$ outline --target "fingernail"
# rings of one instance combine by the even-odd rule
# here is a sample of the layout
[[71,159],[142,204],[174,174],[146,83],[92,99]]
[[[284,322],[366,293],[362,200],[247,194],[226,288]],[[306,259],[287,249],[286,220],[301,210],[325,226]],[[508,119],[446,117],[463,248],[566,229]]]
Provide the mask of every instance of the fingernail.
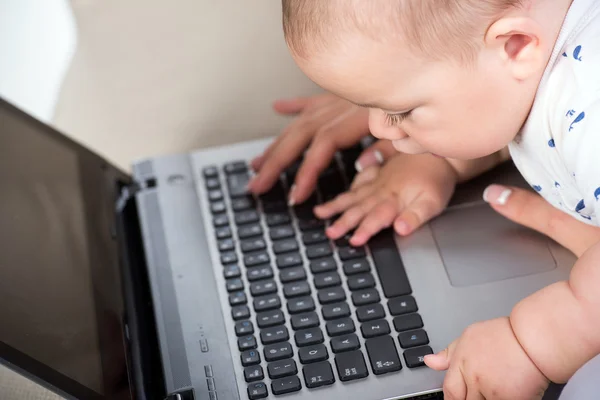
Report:
[[377,150],[366,153],[362,156],[356,161],[354,166],[356,171],[360,173],[365,169],[375,164],[379,165],[383,164],[384,160],[382,153]]
[[384,159],[382,153],[378,150],[376,150],[373,152],[376,159],[380,165],[384,163]]
[[256,183],[258,177],[257,176],[253,176],[249,181],[246,186],[246,190],[251,191]]
[[512,194],[512,190],[500,185],[489,185],[485,190],[483,194],[483,199],[488,203],[496,205],[502,205],[500,206],[506,205],[511,194]]
[[288,203],[289,207],[293,207],[296,203],[295,196],[296,185],[295,184],[291,187],[288,199]]
[[408,235],[410,232],[410,226],[404,221],[399,221],[397,222],[396,223],[396,230],[398,234],[403,235]]
[[360,163],[360,160],[357,160],[354,165],[356,172],[360,173],[361,171],[362,173],[363,169]]

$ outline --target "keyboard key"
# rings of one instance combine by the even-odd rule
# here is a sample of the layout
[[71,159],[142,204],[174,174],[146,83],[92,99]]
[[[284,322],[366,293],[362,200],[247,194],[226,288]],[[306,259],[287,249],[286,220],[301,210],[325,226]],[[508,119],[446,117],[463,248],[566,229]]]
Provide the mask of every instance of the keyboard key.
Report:
[[272,227],[285,224],[290,224],[288,223],[292,220],[287,212],[274,212],[266,215],[266,222],[269,227]]
[[263,211],[268,214],[271,213],[279,212],[283,212],[287,211],[288,208],[287,201],[282,199],[283,200],[275,200],[263,201]]
[[262,367],[259,365],[253,365],[255,366],[246,367],[244,370],[244,375],[246,382],[252,382],[262,380],[264,379],[264,375]]
[[366,259],[362,259],[360,260],[356,260],[348,261],[343,263],[343,267],[344,273],[348,276],[365,273],[370,271],[370,265]]
[[412,296],[403,296],[399,297],[393,298],[388,301],[388,308],[391,315],[395,316],[407,314],[417,312],[418,310],[415,300]]
[[248,225],[240,227],[237,232],[240,239],[247,239],[252,237],[261,236],[262,236],[263,232],[263,231],[262,227],[258,224],[250,224],[252,225]]
[[223,169],[227,175],[235,174],[245,172],[247,171],[247,167],[245,162],[243,161],[234,161],[224,165]]
[[264,312],[257,314],[256,319],[258,327],[261,329],[267,328],[280,325],[285,323],[285,318],[283,312],[280,310],[273,310]]
[[244,197],[236,198],[231,201],[231,206],[234,212],[238,212],[247,210],[252,209],[254,209],[256,206],[255,200],[250,196],[246,196]]
[[252,282],[259,280],[272,278],[274,276],[272,268],[269,266],[263,266],[259,267],[253,267],[247,269],[247,279]]
[[370,305],[364,306],[357,308],[356,312],[357,318],[360,322],[372,321],[373,320],[385,318],[385,312],[383,306],[380,304],[374,304]]
[[390,298],[411,294],[412,290],[410,285],[400,256],[397,249],[394,237],[394,232],[390,229],[381,232],[370,240],[369,244],[374,264],[378,273],[380,281],[382,285],[385,297]]
[[351,233],[348,233],[342,237],[336,240],[335,241],[336,246],[341,248],[342,247],[347,247],[349,246],[349,242],[353,235],[353,232],[349,232]]
[[320,289],[337,286],[341,286],[341,278],[337,272],[330,272],[326,273],[318,274],[314,276],[314,282],[316,289]]
[[297,314],[316,310],[315,309],[315,305],[313,299],[310,297],[302,297],[290,300],[289,300],[287,304],[288,312],[291,314]]
[[360,274],[358,275],[352,276],[348,279],[347,283],[350,290],[353,291],[365,289],[374,288],[376,284],[374,278],[371,274]]
[[357,307],[380,302],[380,298],[379,294],[376,289],[367,289],[352,293],[352,298],[353,304]]
[[345,318],[343,319],[339,319],[332,321],[327,322],[326,326],[327,334],[331,337],[339,336],[349,334],[355,332],[355,326],[353,320],[349,318]]
[[295,282],[284,285],[283,289],[284,295],[287,299],[300,296],[305,296],[310,294],[311,290],[309,284],[305,280],[300,282]]
[[204,178],[213,178],[217,177],[219,172],[217,167],[213,165],[202,168],[202,171]]
[[237,292],[229,295],[229,302],[232,307],[235,306],[245,304],[247,303],[247,298],[244,292]]
[[264,239],[262,238],[254,238],[256,239],[251,239],[243,240],[241,243],[241,249],[243,253],[247,253],[254,252],[267,249],[266,248],[266,243]]
[[335,287],[333,288],[323,289],[318,291],[318,299],[321,304],[327,304],[340,302],[346,300],[346,295],[344,289],[341,287]]
[[426,355],[433,354],[433,349],[429,346],[422,346],[424,347],[419,347],[407,350],[403,354],[407,367],[412,368],[420,367],[425,365],[424,358]]
[[235,249],[235,241],[232,239],[224,239],[219,241],[218,242],[218,248],[220,252],[226,252],[231,251]]
[[243,352],[241,355],[241,361],[243,366],[246,367],[254,365],[260,364],[261,361],[260,354],[257,350],[250,350]]
[[282,360],[271,363],[268,364],[267,368],[269,377],[272,379],[276,379],[294,375],[296,375],[298,371],[295,361],[292,359],[285,359],[287,360]]
[[212,190],[220,188],[220,182],[218,178],[208,178],[210,179],[206,179],[205,184],[206,182],[206,187],[208,190]]
[[322,315],[325,320],[329,320],[346,317],[350,316],[350,309],[347,303],[339,303],[326,305],[322,307]]
[[259,221],[259,216],[256,210],[248,210],[247,211],[243,211],[238,213],[236,213],[234,218],[237,225],[243,225],[253,223],[255,223]]
[[247,305],[239,305],[241,306],[236,306],[232,308],[232,318],[236,321],[249,318],[250,316],[250,311]]
[[250,195],[249,191],[247,189],[247,185],[249,182],[250,178],[248,174],[238,174],[227,177],[227,181],[228,189],[230,198],[235,199],[235,198],[244,197]]
[[280,343],[272,345],[265,346],[263,351],[266,362],[271,362],[289,358],[293,357],[293,351],[292,347],[290,343],[286,342],[287,343]]
[[287,283],[295,281],[302,280],[306,279],[306,272],[303,267],[294,267],[290,268],[283,269],[280,273],[279,278],[282,283]]
[[210,190],[208,193],[208,197],[211,202],[217,201],[221,201],[223,198],[223,194],[221,190],[219,189],[213,189],[215,190]]
[[262,329],[260,333],[261,341],[263,345],[267,345],[271,344],[285,341],[289,340],[289,334],[287,328],[284,326],[278,326],[269,328]]
[[330,258],[325,258],[317,260],[312,260],[310,263],[310,268],[312,273],[315,274],[326,272],[337,271],[337,263],[333,258],[329,257]]
[[311,245],[324,242],[328,242],[329,240],[324,231],[322,230],[316,230],[318,231],[313,231],[305,232],[302,236],[302,240],[305,245]]
[[235,324],[235,330],[236,334],[238,337],[250,335],[254,333],[254,329],[253,325],[251,321],[240,321]]
[[279,255],[276,259],[276,263],[277,267],[281,269],[295,266],[302,265],[303,261],[301,255],[298,253],[291,253],[289,254]]
[[229,265],[224,267],[223,272],[225,279],[235,278],[239,278],[241,275],[241,271],[238,265]]
[[423,329],[418,330],[405,332],[399,334],[399,338],[400,346],[404,349],[425,345],[429,344],[429,339],[427,333]]
[[217,228],[215,232],[216,233],[216,237],[218,240],[230,238],[232,237],[232,232],[230,227],[228,226],[223,226],[225,227]]
[[361,325],[361,331],[364,338],[366,339],[375,337],[389,334],[391,332],[389,324],[386,320],[381,319],[381,320],[370,321],[366,322]]
[[271,240],[276,240],[289,238],[295,236],[294,228],[290,225],[284,225],[280,226],[272,227],[269,232]]
[[413,313],[414,314],[409,314],[401,316],[395,317],[393,321],[396,331],[399,332],[407,331],[422,328],[423,326],[423,322],[421,317],[419,314]]
[[325,221],[319,219],[314,217],[311,215],[310,217],[306,218],[300,218],[298,221],[298,226],[301,231],[307,231],[322,228],[325,226]]
[[221,254],[221,263],[224,265],[236,263],[238,262],[238,258],[236,253],[234,252],[229,252]]
[[322,332],[320,328],[316,327],[298,331],[295,334],[295,342],[298,347],[302,347],[311,345],[320,344],[324,342],[324,337]]
[[281,307],[281,300],[277,294],[274,294],[265,296],[256,297],[253,302],[254,311],[259,312],[266,311],[276,309]]
[[295,251],[297,251],[299,248],[298,242],[295,239],[291,238],[289,239],[285,239],[273,242],[273,252],[276,254],[281,254],[290,252]]
[[260,382],[249,385],[247,390],[249,399],[252,400],[256,400],[268,397],[268,390],[266,385],[262,382]]
[[242,290],[244,289],[244,284],[242,280],[238,278],[233,278],[235,279],[228,279],[226,282],[226,287],[228,292],[230,293]]
[[277,292],[277,286],[274,280],[271,279],[267,280],[263,280],[255,282],[250,285],[250,292],[253,297],[261,296]]
[[297,330],[315,327],[319,325],[319,319],[318,315],[314,312],[309,312],[311,313],[306,313],[292,316],[291,321],[292,329]]
[[210,209],[212,214],[220,214],[225,213],[226,209],[226,204],[222,201],[217,201],[219,202],[214,202],[210,204]]
[[393,338],[389,336],[382,336],[380,337],[366,340],[365,345],[369,359],[370,359],[371,367],[375,375],[381,375],[401,370],[402,366],[398,354]]
[[329,356],[326,346],[322,344],[315,345],[301,348],[298,351],[299,359],[302,364],[308,364],[322,361],[327,360]]
[[270,258],[267,252],[266,251],[262,251],[260,252],[248,254],[244,256],[244,264],[246,267],[250,267],[263,264],[266,264],[270,262]]
[[333,373],[332,368],[329,362],[322,362],[314,364],[303,367],[303,373],[305,381],[306,387],[311,389],[333,384],[335,380]]
[[223,227],[229,225],[229,219],[227,215],[226,214],[222,214],[220,215],[216,215],[213,219],[213,224],[215,228]]
[[281,395],[298,391],[302,389],[300,379],[296,376],[289,377],[278,379],[271,382],[271,389],[274,395]]
[[334,353],[339,353],[343,352],[356,350],[360,348],[360,342],[358,336],[355,334],[350,334],[350,335],[338,337],[331,338],[331,346]]
[[312,260],[314,259],[326,257],[333,255],[331,247],[329,243],[322,243],[320,244],[312,245],[306,247],[306,254],[308,258]]
[[344,382],[364,378],[368,376],[368,371],[364,359],[364,357],[361,351],[351,351],[338,354],[335,357],[335,362],[340,380]]
[[247,335],[249,336],[242,337],[238,339],[238,347],[241,352],[248,350],[256,349],[257,345],[256,338],[252,335]]
[[285,190],[284,189],[283,184],[281,180],[277,180],[272,186],[268,192],[264,193],[260,196],[262,201],[282,200],[286,200]]
[[343,247],[338,249],[338,253],[341,260],[344,261],[360,258],[364,258],[366,255],[365,249],[362,247]]

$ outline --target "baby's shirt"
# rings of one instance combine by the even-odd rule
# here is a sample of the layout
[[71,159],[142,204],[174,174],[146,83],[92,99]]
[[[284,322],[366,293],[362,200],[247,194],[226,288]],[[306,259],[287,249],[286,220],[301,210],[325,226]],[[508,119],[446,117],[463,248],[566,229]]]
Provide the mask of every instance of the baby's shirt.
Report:
[[554,206],[590,224],[600,226],[600,0],[574,0],[565,21],[548,66],[540,84],[531,113],[519,136],[508,146],[515,164],[530,185]]

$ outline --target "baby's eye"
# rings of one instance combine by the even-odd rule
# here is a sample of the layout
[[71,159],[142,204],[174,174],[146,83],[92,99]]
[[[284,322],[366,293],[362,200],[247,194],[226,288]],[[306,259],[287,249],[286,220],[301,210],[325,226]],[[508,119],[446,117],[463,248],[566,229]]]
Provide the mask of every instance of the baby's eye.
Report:
[[386,123],[391,126],[395,126],[400,124],[409,117],[410,117],[413,111],[414,110],[410,110],[410,111],[398,114],[387,114],[386,112]]

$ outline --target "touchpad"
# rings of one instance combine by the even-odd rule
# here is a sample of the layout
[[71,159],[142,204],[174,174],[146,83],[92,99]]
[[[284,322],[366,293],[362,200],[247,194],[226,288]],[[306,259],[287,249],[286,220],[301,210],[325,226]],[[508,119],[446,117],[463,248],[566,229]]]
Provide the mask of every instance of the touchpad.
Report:
[[452,285],[458,287],[470,286],[549,271],[556,268],[556,262],[549,248],[550,242],[547,237],[512,222],[498,214],[484,202],[468,205],[462,205],[448,210],[430,223],[433,234]]

